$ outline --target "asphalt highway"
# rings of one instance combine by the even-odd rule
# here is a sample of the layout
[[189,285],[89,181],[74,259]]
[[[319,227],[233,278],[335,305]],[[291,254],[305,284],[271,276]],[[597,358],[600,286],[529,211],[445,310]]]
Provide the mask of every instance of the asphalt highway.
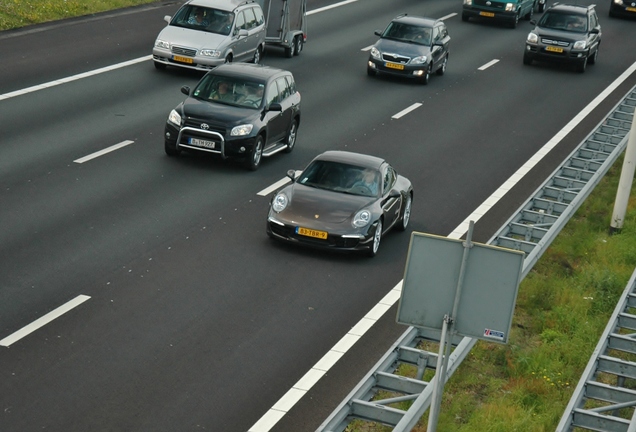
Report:
[[[278,48],[267,49],[262,63],[292,71],[302,97],[302,116],[295,151],[265,159],[257,172],[248,172],[237,164],[191,153],[173,159],[164,154],[162,134],[167,114],[182,100],[181,85],[194,85],[202,74],[174,69],[156,71],[149,58],[154,38],[180,3],[173,1],[0,33],[0,325],[0,389],[0,431],[248,431],[353,327],[403,278],[410,233],[392,232],[384,237],[377,257],[327,253],[272,242],[264,232],[270,194],[258,194],[283,178],[288,169],[302,169],[315,155],[332,148],[382,156],[413,182],[415,192],[410,230],[447,236],[538,150],[636,62],[635,22],[608,18],[608,3],[596,5],[604,33],[598,62],[581,75],[566,67],[534,63],[531,67],[521,64],[525,38],[533,26],[522,20],[516,30],[490,23],[460,22],[461,3],[440,0],[358,0],[329,9],[318,9],[336,2],[308,0],[308,40],[301,54],[288,60]],[[445,18],[452,41],[448,72],[424,86],[405,80],[367,77],[365,65],[375,29],[382,29],[397,13]],[[406,328],[397,324],[393,307],[276,423],[258,431],[313,432]],[[550,153],[475,225],[474,241],[485,242],[636,83],[636,74],[629,74]],[[39,327],[44,317],[71,301],[73,307]],[[422,104],[402,116],[392,117],[415,104]]]

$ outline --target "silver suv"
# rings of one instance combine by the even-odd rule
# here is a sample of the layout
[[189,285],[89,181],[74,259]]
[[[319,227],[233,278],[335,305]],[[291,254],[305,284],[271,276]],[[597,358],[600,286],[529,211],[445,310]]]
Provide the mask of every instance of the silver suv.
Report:
[[162,69],[169,65],[205,71],[212,69],[221,64],[236,61],[259,63],[264,49],[266,32],[264,13],[259,4],[252,0],[189,0],[179,9],[173,17],[165,16],[164,20],[168,22],[168,26],[161,31],[155,42],[153,50],[153,59],[156,69]]

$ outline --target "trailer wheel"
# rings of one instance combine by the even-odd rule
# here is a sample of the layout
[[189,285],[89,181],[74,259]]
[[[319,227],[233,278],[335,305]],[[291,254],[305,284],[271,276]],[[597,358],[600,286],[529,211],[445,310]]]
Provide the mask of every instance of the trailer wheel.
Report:
[[293,43],[291,47],[284,47],[285,57],[289,58],[293,57],[294,53],[294,45]]
[[304,40],[303,35],[297,35],[294,42],[294,55],[299,55],[303,48],[303,44]]

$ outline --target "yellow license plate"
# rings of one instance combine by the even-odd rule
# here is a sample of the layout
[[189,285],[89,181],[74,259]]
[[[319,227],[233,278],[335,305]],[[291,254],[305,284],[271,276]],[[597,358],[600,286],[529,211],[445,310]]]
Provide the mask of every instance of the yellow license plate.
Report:
[[388,62],[384,65],[388,68],[400,70],[402,70],[404,69],[404,65],[395,63]]
[[184,63],[192,64],[193,63],[193,59],[188,57],[176,56],[177,55],[173,56],[173,60],[176,61]]
[[328,233],[323,231],[315,230],[301,227],[297,227],[296,232],[300,235],[316,238],[323,239],[327,239]]
[[550,46],[547,46],[546,48],[546,52],[547,51],[558,53],[562,53],[563,52],[563,48]]
[[491,12],[487,12],[481,11],[480,14],[480,16],[490,17],[494,17],[495,15],[495,14]]
[[626,10],[630,12],[636,12],[636,8],[634,7],[627,7]]

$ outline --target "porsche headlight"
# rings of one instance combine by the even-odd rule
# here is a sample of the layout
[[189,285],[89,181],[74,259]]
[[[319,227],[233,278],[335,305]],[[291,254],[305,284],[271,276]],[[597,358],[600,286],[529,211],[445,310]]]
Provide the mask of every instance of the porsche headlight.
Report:
[[415,58],[411,59],[410,63],[414,65],[421,64],[425,64],[427,60],[427,56],[420,56],[416,57],[413,57]]
[[362,228],[368,225],[371,221],[371,215],[370,211],[366,210],[360,210],[355,216],[352,222],[352,225],[356,228]]
[[530,43],[534,44],[538,43],[538,35],[534,33],[530,32],[527,37],[527,42]]
[[586,48],[586,40],[578,40],[580,41],[576,41],[573,45],[573,49],[580,50],[581,50]]
[[220,50],[212,49],[203,49],[199,51],[199,55],[204,56],[215,58],[219,58],[221,56],[221,52]]
[[250,134],[253,128],[253,124],[245,124],[234,127],[231,131],[230,134],[232,136],[245,136]]
[[377,59],[381,59],[381,54],[379,50],[375,47],[372,47],[370,51],[370,55],[374,58]]
[[272,209],[277,213],[278,213],[284,210],[287,206],[289,201],[288,198],[285,193],[280,193],[276,195],[272,201]]
[[167,49],[169,50],[170,48],[170,43],[166,41],[158,39],[155,42],[155,47]]
[[181,125],[181,117],[177,111],[173,109],[170,113],[168,118],[168,122],[173,124],[178,127],[182,126]]

